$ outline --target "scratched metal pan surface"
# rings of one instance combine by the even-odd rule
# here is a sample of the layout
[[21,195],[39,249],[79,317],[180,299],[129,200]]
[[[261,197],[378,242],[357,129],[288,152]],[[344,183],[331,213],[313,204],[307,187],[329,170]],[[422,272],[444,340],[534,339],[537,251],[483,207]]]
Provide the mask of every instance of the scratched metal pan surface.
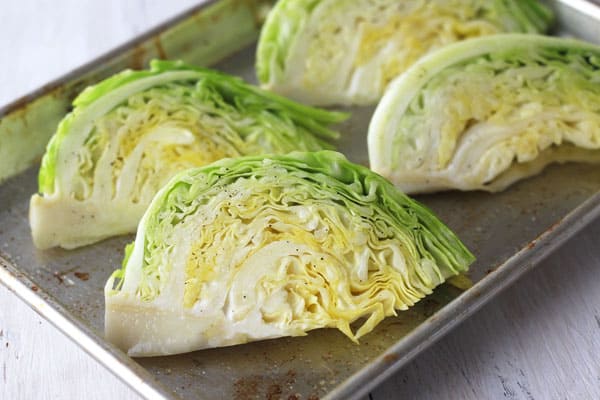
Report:
[[[31,241],[27,215],[29,198],[37,189],[37,164],[47,141],[75,95],[84,87],[126,67],[143,67],[152,57],[179,58],[191,63],[207,65],[254,80],[254,44],[269,1],[250,1],[222,0],[208,2],[122,47],[0,110],[0,281],[85,349],[101,363],[145,397],[154,399],[279,398],[318,398],[341,399],[360,397],[519,277],[551,251],[600,214],[600,171],[597,166],[574,164],[550,167],[537,177],[523,181],[500,194],[450,192],[418,197],[430,207],[459,235],[478,258],[469,275],[475,285],[463,292],[449,285],[442,285],[430,296],[397,317],[387,318],[357,346],[335,330],[317,330],[304,337],[272,340],[175,356],[132,359],[103,339],[103,286],[110,273],[120,265],[124,246],[133,236],[119,237],[73,251],[58,250],[37,251]],[[600,8],[586,1],[555,0],[549,2],[558,15],[557,32],[597,42],[600,37]],[[338,148],[354,161],[367,164],[365,133],[373,109],[351,109],[353,117],[340,128],[345,134]]]

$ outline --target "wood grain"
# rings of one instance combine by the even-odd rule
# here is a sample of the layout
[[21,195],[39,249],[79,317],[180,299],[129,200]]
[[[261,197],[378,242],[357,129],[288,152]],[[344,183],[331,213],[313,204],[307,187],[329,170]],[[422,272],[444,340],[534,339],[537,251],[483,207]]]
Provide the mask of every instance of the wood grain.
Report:
[[600,250],[596,240],[600,235],[600,221],[596,221],[510,288],[395,375],[373,392],[373,399],[494,399],[499,398],[531,400],[536,399],[600,399],[600,258]]
[[[600,399],[600,249],[596,243],[600,233],[600,222],[596,221],[514,286],[372,392],[371,399]],[[197,1],[105,0],[21,0],[17,2],[4,2],[0,17],[0,47],[3,61],[0,65],[0,104],[6,103],[123,42],[191,5]],[[139,397],[3,287],[0,287],[0,399],[135,399]]]
[[138,395],[91,358],[85,351],[74,344],[53,326],[41,318],[24,303],[0,284],[0,399],[28,400],[33,399],[47,400],[54,399],[89,399],[93,400],[114,399],[141,399]]

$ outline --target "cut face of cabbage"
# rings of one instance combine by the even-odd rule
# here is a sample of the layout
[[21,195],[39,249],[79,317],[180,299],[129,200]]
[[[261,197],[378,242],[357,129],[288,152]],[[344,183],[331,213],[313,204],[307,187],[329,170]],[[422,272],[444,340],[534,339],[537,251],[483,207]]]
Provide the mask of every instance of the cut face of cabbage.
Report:
[[[135,357],[177,353],[277,337],[305,335],[312,328],[335,327],[354,341],[372,330],[384,318],[411,306],[447,278],[466,270],[474,258],[450,230],[425,208],[401,193],[387,181],[365,168],[348,162],[340,153],[325,151],[313,153],[295,153],[285,156],[257,156],[222,160],[208,166],[186,171],[178,175],[157,194],[140,223],[135,241],[127,249],[123,267],[112,275],[105,287],[107,338]],[[356,331],[350,327],[351,322],[364,317],[362,324]]]
[[30,220],[34,242],[39,249],[57,246],[71,248],[95,242],[110,236],[133,232],[152,197],[175,173],[190,167],[205,165],[222,158],[253,154],[286,153],[296,150],[313,151],[332,147],[321,139],[338,137],[327,125],[343,120],[346,115],[303,106],[253,87],[236,78],[213,71],[187,66],[178,62],[154,61],[149,71],[125,71],[85,90],[74,102],[75,110],[64,118],[46,150],[39,175],[39,193],[31,197]]
[[280,0],[271,12],[262,31],[258,46],[256,67],[259,80],[266,88],[305,103],[322,105],[337,104],[373,104],[379,100],[390,81],[404,71],[424,54],[457,41],[492,34],[508,32],[543,33],[548,29],[553,17],[551,11],[536,0],[428,0]]
[[411,193],[450,189],[500,191],[517,180],[539,173],[548,163],[574,161],[600,161],[600,48],[591,44],[565,39],[516,34],[492,36],[454,44],[420,61],[393,83],[377,108],[369,128],[368,139],[371,168],[387,177],[402,190]]

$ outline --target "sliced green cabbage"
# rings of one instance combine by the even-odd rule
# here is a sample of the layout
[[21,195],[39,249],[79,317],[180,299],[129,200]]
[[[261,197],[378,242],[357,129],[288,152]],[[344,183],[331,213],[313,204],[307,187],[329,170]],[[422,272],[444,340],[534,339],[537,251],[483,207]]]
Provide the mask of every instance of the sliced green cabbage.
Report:
[[377,108],[369,127],[368,140],[371,167],[408,193],[427,192],[449,189],[499,191],[521,179],[538,173],[551,162],[583,161],[600,162],[600,47],[579,41],[530,35],[513,34],[486,37],[454,44],[420,61],[393,83]]
[[[131,355],[147,356],[185,352],[203,348],[231,345],[269,338],[304,335],[311,329],[334,326],[354,341],[368,333],[384,318],[413,305],[446,279],[466,270],[474,258],[453,233],[427,209],[403,194],[387,181],[366,168],[350,163],[339,153],[323,151],[314,153],[295,153],[279,156],[256,156],[222,160],[213,164],[180,173],[157,194],[140,223],[134,243],[128,247],[122,269],[115,271],[105,286],[106,314],[106,337]],[[349,324],[364,316],[363,324],[355,331]]]
[[261,33],[258,46],[256,67],[259,81],[268,89],[308,104],[373,104],[379,100],[389,82],[405,70],[424,54],[457,41],[484,35],[508,32],[543,33],[549,28],[553,18],[552,12],[536,0],[280,0],[270,14]]
[[188,66],[179,62],[153,61],[148,71],[124,71],[86,90],[75,99],[73,112],[65,117],[48,145],[39,174],[39,193],[31,198],[30,219],[34,242],[39,249],[59,246],[71,248],[95,242],[110,236],[134,232],[138,222],[155,193],[176,173],[186,168],[208,164],[221,158],[255,154],[284,153],[297,150],[312,151],[332,147],[324,141],[339,136],[327,126],[343,120],[347,115],[307,107],[258,89],[236,78],[214,71]]

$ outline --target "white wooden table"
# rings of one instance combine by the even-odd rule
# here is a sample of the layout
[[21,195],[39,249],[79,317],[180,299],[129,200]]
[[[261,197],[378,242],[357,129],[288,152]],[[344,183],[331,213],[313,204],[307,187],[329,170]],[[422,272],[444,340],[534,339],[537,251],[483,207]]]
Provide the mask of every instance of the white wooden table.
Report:
[[[600,235],[600,221],[596,221],[502,295],[372,392],[372,399],[600,399],[600,247],[597,239]],[[0,106],[104,52],[194,4],[197,0],[158,1],[146,0],[22,0],[3,2],[0,11]],[[138,399],[138,396],[1,285],[0,287],[0,399]]]

